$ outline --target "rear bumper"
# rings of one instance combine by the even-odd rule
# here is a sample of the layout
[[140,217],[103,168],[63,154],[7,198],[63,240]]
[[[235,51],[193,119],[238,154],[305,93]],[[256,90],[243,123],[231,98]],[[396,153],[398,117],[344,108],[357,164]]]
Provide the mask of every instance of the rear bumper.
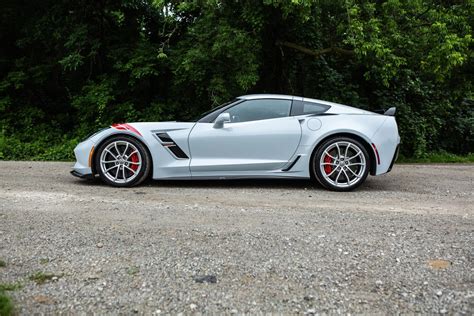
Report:
[[388,116],[383,123],[375,133],[371,139],[372,144],[374,144],[379,154],[377,165],[375,175],[380,175],[388,172],[392,166],[394,162],[396,156],[397,148],[400,143],[400,137],[398,133],[397,125],[394,117]]
[[398,144],[396,148],[395,152],[390,165],[387,171],[387,173],[391,171],[393,166],[395,162],[398,158],[400,145]]

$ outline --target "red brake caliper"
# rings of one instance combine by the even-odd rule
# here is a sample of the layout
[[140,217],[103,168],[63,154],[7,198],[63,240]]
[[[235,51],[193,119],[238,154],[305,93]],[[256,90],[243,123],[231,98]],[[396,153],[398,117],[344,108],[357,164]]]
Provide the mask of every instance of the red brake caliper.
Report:
[[[139,162],[139,158],[137,153],[135,153],[131,155],[130,158],[133,163],[137,163]],[[130,168],[135,171],[138,169],[138,164],[131,164]]]
[[[325,165],[324,166],[324,170],[326,174],[330,174],[331,173],[333,168],[332,167],[331,165],[327,164]],[[328,155],[326,155],[324,159],[324,163],[332,163],[332,158]]]

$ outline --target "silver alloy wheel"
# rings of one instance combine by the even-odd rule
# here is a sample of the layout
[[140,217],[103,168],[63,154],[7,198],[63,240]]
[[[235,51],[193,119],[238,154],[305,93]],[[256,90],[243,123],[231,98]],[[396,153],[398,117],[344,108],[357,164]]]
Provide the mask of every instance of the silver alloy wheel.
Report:
[[326,148],[321,156],[319,164],[320,170],[326,181],[337,187],[344,188],[352,186],[359,182],[363,177],[366,167],[366,159],[364,154],[360,148],[353,143],[346,141],[339,141],[330,145]]
[[129,183],[138,176],[142,167],[142,158],[140,153],[136,146],[129,142],[120,140],[109,143],[102,151],[100,158],[100,166],[103,174],[111,181],[117,183]]

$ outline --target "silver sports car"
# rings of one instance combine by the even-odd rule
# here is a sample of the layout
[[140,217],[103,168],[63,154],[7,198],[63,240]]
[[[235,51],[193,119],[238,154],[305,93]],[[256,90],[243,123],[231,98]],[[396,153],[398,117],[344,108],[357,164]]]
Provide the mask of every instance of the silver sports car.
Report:
[[247,178],[308,178],[315,179],[328,190],[347,191],[355,188],[364,182],[368,174],[379,175],[390,171],[397,156],[400,139],[394,115],[396,108],[390,108],[383,115],[335,103],[295,96],[262,94],[241,96],[212,110],[194,122],[152,122],[115,124],[94,134],[75,147],[76,162],[71,173],[81,178],[93,178],[97,173],[103,181],[113,186],[128,187],[139,184],[150,176],[154,179],[224,179]]

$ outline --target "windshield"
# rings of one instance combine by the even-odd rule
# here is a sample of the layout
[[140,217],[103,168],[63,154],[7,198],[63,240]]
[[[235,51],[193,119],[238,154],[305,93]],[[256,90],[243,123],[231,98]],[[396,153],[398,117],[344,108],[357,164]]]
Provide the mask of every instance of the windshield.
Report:
[[201,114],[197,117],[194,118],[193,121],[196,122],[200,120],[213,112],[218,110],[236,101],[238,99],[234,99],[234,100],[229,101],[207,111]]

